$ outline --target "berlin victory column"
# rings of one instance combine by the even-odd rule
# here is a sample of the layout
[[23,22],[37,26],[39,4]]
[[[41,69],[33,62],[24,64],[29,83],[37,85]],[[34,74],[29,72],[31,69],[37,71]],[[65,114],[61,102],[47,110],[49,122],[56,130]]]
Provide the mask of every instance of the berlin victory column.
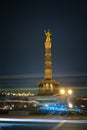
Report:
[[59,92],[59,84],[61,83],[55,80],[53,80],[52,75],[52,65],[51,50],[52,45],[51,38],[51,34],[49,30],[47,32],[45,31],[46,40],[45,41],[45,69],[44,76],[44,80],[38,82],[38,95],[52,95],[60,93]]

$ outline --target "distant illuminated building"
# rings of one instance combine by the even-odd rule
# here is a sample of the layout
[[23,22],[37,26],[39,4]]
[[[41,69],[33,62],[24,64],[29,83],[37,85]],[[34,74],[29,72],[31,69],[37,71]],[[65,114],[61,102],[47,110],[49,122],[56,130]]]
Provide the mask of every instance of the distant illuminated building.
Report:
[[45,41],[45,67],[44,80],[38,82],[38,87],[39,91],[38,89],[38,95],[52,95],[60,93],[59,92],[58,87],[60,83],[57,81],[52,79],[52,66],[51,51],[52,44],[51,41],[51,34],[49,30],[47,32],[45,31],[46,40]]

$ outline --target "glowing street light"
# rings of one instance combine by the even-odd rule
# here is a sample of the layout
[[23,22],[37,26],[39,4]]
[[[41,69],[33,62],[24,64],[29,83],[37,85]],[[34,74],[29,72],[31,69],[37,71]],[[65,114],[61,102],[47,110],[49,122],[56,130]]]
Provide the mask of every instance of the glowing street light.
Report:
[[70,95],[72,94],[72,90],[70,89],[66,92]]
[[69,108],[73,108],[73,104],[71,103],[68,104]]
[[63,89],[61,89],[60,92],[60,94],[64,95],[65,94],[65,90]]

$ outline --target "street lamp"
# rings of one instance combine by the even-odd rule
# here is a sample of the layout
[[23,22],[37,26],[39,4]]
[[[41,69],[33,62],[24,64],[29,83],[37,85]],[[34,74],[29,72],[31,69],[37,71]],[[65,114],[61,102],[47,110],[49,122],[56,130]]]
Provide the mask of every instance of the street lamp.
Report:
[[73,104],[71,103],[68,104],[69,108],[73,108]]
[[66,92],[65,89],[60,89],[60,94],[64,95],[68,95],[66,96],[71,95],[72,95],[72,92],[74,92],[70,89],[69,88]]
[[64,95],[65,94],[65,90],[63,89],[61,89],[60,92],[60,94]]
[[72,90],[70,89],[66,92],[70,95],[72,94]]

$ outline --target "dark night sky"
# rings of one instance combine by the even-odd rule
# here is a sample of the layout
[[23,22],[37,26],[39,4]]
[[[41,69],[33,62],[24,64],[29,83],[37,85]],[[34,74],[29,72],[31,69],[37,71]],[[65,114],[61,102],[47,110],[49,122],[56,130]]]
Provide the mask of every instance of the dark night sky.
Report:
[[45,41],[44,30],[50,29],[52,34],[52,52],[53,70],[53,74],[66,74],[64,75],[70,74],[72,75],[73,73],[78,74],[87,74],[87,20],[87,7],[86,0],[3,0],[1,1],[0,2],[0,35],[0,76],[13,75],[32,75],[37,74],[35,75],[42,74],[43,76],[44,70],[44,43]]

